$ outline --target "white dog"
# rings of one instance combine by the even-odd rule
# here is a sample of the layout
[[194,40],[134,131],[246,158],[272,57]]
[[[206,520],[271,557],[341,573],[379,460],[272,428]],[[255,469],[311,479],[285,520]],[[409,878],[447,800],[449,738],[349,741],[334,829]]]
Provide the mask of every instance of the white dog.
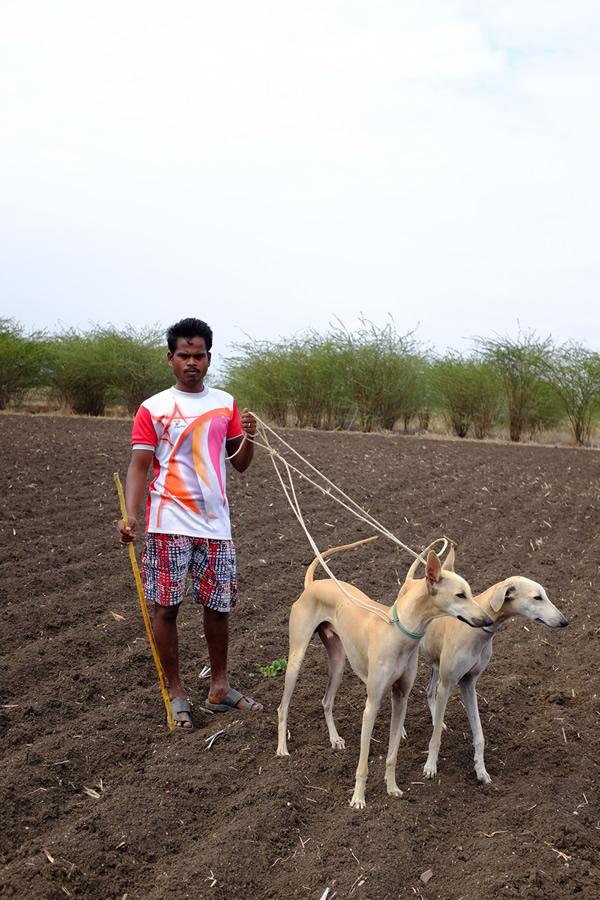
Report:
[[[304,591],[291,608],[289,624],[289,650],[283,697],[278,712],[279,721],[277,756],[288,756],[287,741],[288,708],[304,656],[313,633],[317,630],[327,650],[329,663],[329,677],[323,705],[331,743],[334,749],[342,749],[346,744],[338,733],[332,715],[334,699],[343,674],[346,656],[357,676],[367,685],[367,698],[363,716],[359,757],[354,792],[349,805],[354,808],[364,808],[370,742],[375,719],[383,697],[391,690],[392,710],[385,779],[388,793],[397,796],[402,794],[396,783],[395,771],[398,748],[403,730],[407,702],[417,669],[417,648],[422,634],[434,618],[441,616],[459,617],[477,629],[492,624],[492,618],[473,600],[468,583],[453,572],[444,570],[435,551],[427,555],[425,579],[417,580],[399,596],[392,608],[376,603],[350,584],[343,584],[343,591],[333,579],[312,580],[319,559],[314,560],[306,574]],[[326,557],[353,544],[328,550],[321,556]]]
[[476,691],[477,680],[488,665],[493,650],[493,636],[504,621],[515,616],[521,616],[552,628],[568,626],[568,621],[549,599],[543,587],[527,578],[515,575],[493,586],[474,599],[494,623],[476,631],[453,618],[437,619],[430,624],[420,646],[422,656],[432,668],[427,696],[433,722],[433,731],[423,775],[432,779],[436,774],[445,712],[448,700],[455,686],[459,684],[473,736],[475,769],[478,780],[489,783],[491,779],[484,765],[484,738],[479,714]]

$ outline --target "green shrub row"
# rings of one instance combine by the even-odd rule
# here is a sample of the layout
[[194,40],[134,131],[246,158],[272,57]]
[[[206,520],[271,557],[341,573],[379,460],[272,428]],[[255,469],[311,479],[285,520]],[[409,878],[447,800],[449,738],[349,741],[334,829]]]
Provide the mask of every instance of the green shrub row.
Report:
[[236,354],[226,359],[224,367],[225,384],[234,395],[244,399],[244,404],[281,426],[287,424],[290,415],[294,426],[339,429],[355,426],[367,432],[375,428],[392,429],[398,420],[408,423],[421,409],[423,360],[411,335],[399,336],[391,323],[380,329],[364,320],[357,331],[349,332],[341,325],[323,337],[313,330],[293,339],[275,343],[250,341],[238,346]]
[[[274,424],[327,429],[404,429],[427,430],[432,416],[443,417],[449,430],[459,437],[473,436],[480,439],[505,428],[514,442],[567,425],[577,445],[589,443],[600,411],[600,354],[573,342],[559,344],[528,331],[516,337],[475,338],[468,354],[427,352],[411,333],[399,335],[391,319],[381,328],[364,318],[353,332],[338,322],[324,335],[312,330],[290,339],[275,342],[250,340],[237,346],[233,355],[226,359],[218,381],[238,398],[239,402]],[[103,415],[107,406],[120,404],[132,414],[144,398],[174,383],[167,361],[164,331],[158,326],[142,329],[93,326],[86,332],[71,329],[55,335],[38,332],[26,333],[16,321],[0,319],[0,409],[17,406],[32,389],[43,389],[78,414]]]
[[600,410],[600,355],[572,342],[555,345],[550,338],[540,339],[534,332],[520,333],[517,338],[474,338],[472,350],[463,356],[452,350],[442,355],[425,351],[412,334],[399,335],[391,321],[381,329],[364,318],[354,333],[339,325],[323,335],[310,331],[291,340],[276,342],[245,342],[224,362],[225,385],[248,406],[277,425],[337,429],[354,426],[364,431],[400,428],[427,431],[432,415],[441,416],[452,434],[482,439],[499,429],[507,429],[513,442],[535,437],[544,431],[568,426],[577,445],[589,442]]
[[96,416],[104,414],[107,405],[120,404],[133,413],[144,398],[171,385],[173,381],[171,370],[167,362],[164,331],[158,327],[136,330],[129,326],[123,329],[95,326],[86,332],[70,329],[56,335],[37,332],[26,334],[23,328],[13,320],[1,319],[0,324],[0,410],[10,405],[17,406],[31,389],[44,389],[76,413]]

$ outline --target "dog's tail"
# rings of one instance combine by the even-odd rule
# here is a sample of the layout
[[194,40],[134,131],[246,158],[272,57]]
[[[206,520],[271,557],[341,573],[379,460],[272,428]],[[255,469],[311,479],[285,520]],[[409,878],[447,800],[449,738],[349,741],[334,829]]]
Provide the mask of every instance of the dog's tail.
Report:
[[[329,549],[321,553],[321,557],[325,559],[337,552],[354,548],[360,545],[377,539],[377,535],[348,544]],[[320,561],[318,557],[313,560],[306,573],[305,577],[304,588],[306,589],[313,583],[315,570]]]
[[443,537],[435,540],[427,547],[422,551],[420,556],[415,559],[408,571],[405,581],[406,582],[415,578],[416,571],[420,563],[423,562],[423,557],[438,544],[444,544],[438,554],[439,557],[444,554],[449,542],[451,546],[443,566],[446,570],[454,571],[455,560],[454,547],[454,543],[447,538]]

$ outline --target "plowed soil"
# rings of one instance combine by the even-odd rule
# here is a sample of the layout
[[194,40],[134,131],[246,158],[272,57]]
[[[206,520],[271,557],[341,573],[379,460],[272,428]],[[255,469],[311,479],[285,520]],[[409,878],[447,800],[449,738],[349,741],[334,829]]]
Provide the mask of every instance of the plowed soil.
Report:
[[[284,676],[262,678],[256,667],[287,656],[287,618],[314,553],[285,499],[267,452],[258,448],[253,466],[242,476],[230,470],[229,491],[239,567],[240,601],[231,621],[230,676],[233,685],[265,703],[262,714],[211,714],[203,709],[207,682],[198,676],[208,661],[199,612],[187,597],[180,615],[182,670],[193,706],[194,733],[169,732],[126,548],[119,547],[114,524],[120,513],[112,473],[124,479],[129,459],[129,421],[3,415],[0,420],[5,457],[2,479],[1,633],[2,817],[0,893],[18,898],[212,898],[327,898],[457,900],[598,898],[600,894],[599,735],[600,716],[598,583],[600,504],[598,451],[381,435],[286,432],[286,437],[298,451],[409,546],[418,550],[444,533],[457,542],[457,568],[476,593],[514,573],[539,581],[570,622],[569,628],[552,630],[519,618],[505,624],[494,640],[494,655],[478,686],[490,784],[479,784],[473,771],[471,734],[458,690],[449,703],[437,777],[426,781],[422,773],[431,727],[425,692],[429,670],[420,662],[397,766],[402,798],[388,797],[383,781],[390,704],[382,704],[373,737],[366,810],[350,809],[366,688],[348,668],[338,695],[335,713],[347,750],[334,752],[329,744],[321,704],[327,676],[325,651],[314,636],[290,707],[290,758],[276,758],[277,716]],[[390,606],[413,557],[383,538],[331,561],[336,573]],[[309,528],[322,549],[368,536],[372,530],[302,480],[296,486]]]

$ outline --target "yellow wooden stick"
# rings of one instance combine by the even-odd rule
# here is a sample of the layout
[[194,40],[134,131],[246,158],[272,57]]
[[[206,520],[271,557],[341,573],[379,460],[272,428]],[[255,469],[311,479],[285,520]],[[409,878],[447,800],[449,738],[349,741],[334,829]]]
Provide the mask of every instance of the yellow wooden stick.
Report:
[[[167,719],[170,730],[174,730],[176,726],[174,719],[165,678],[156,647],[141,580],[134,549],[132,541],[128,546],[131,563],[136,583],[146,630],[160,682],[162,694],[167,713]],[[128,519],[122,485],[118,473],[114,473],[114,479],[118,493],[123,521],[126,526]]]

